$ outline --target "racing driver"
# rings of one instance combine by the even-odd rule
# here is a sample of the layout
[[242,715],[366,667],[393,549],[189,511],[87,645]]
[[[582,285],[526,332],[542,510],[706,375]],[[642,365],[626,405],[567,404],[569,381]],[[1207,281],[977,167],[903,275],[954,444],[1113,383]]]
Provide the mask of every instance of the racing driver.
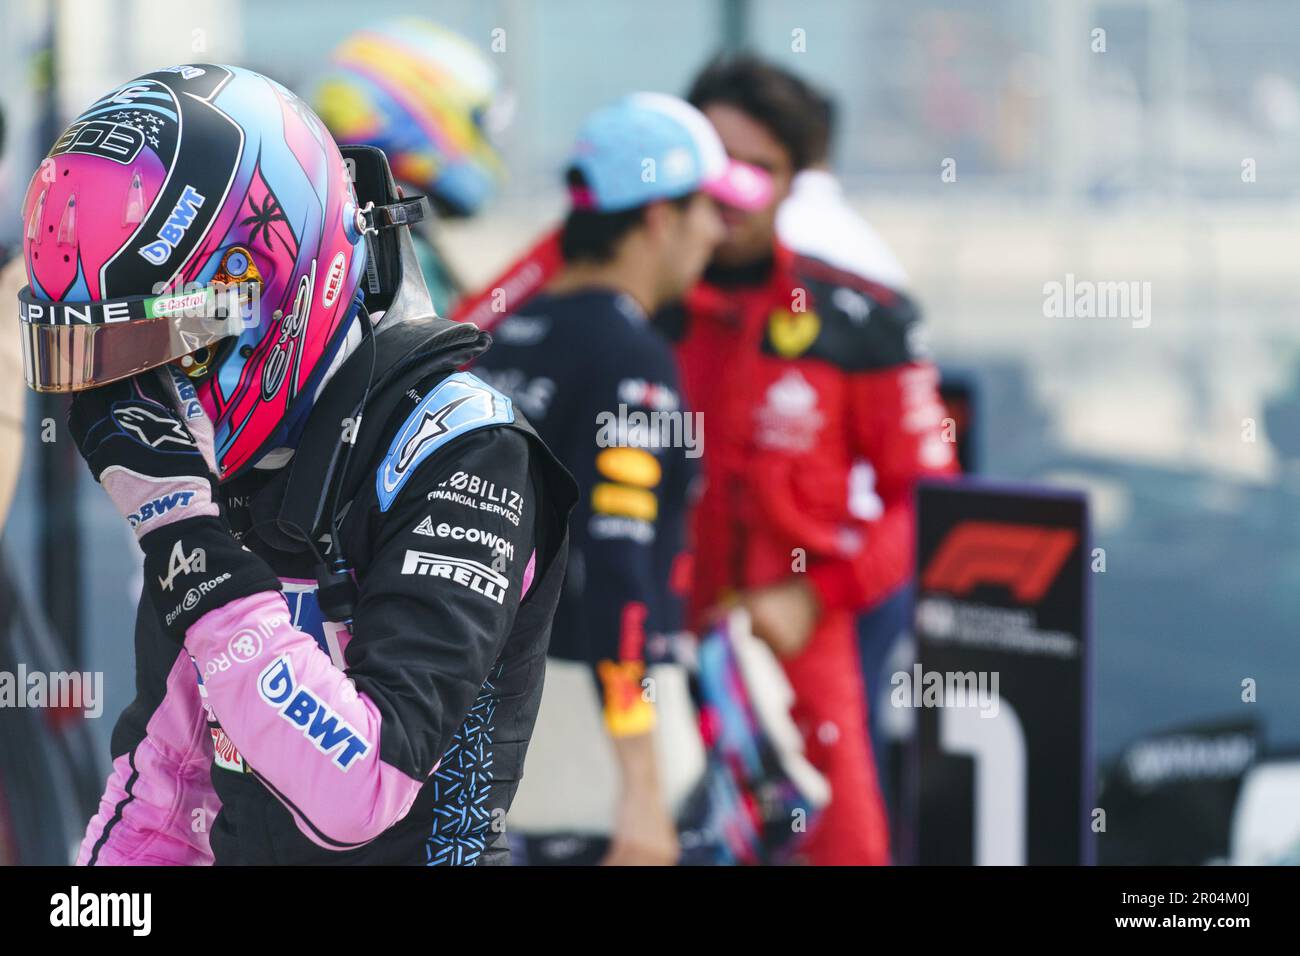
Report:
[[267,77],[244,69],[200,63],[159,70],[112,89],[69,125],[34,174],[22,205],[27,286],[19,295],[26,379],[36,390],[74,392],[68,425],[79,450],[140,542],[145,568],[135,636],[137,695],[114,728],[112,772],[77,856],[79,864],[466,864],[507,862],[504,816],[518,781],[540,696],[545,653],[565,562],[567,514],[577,492],[510,399],[459,369],[488,345],[481,330],[434,317],[406,228],[428,208],[423,197],[400,198],[382,151],[354,146],[345,158],[307,104]]

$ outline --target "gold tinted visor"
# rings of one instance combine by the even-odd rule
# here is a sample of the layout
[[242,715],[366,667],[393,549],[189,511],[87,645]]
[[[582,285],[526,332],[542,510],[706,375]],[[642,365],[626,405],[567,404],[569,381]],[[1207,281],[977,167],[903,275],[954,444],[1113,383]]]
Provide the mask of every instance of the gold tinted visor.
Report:
[[21,331],[26,384],[36,392],[74,392],[93,388],[170,363],[226,338],[239,335],[249,322],[257,322],[257,285],[211,285],[194,292],[83,303],[47,301],[34,296],[26,286],[19,293]]

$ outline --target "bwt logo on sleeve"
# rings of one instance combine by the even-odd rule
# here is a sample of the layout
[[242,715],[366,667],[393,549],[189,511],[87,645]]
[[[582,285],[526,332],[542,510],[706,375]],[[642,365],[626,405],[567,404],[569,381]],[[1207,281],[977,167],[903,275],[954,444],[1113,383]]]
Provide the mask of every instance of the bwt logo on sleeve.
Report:
[[163,515],[175,508],[189,506],[195,495],[195,491],[180,491],[156,498],[144,503],[138,511],[128,515],[128,522],[132,528],[136,528],[152,519]]
[[289,722],[322,753],[328,755],[341,770],[347,771],[356,758],[368,755],[371,745],[339,715],[335,713],[308,688],[298,686],[289,655],[280,655],[261,672],[258,681],[258,689],[262,700],[275,709],[283,719]]
[[179,244],[196,217],[198,208],[204,205],[206,198],[191,186],[187,185],[171,214],[159,232],[157,240],[139,249],[139,254],[155,265],[165,264],[175,247]]

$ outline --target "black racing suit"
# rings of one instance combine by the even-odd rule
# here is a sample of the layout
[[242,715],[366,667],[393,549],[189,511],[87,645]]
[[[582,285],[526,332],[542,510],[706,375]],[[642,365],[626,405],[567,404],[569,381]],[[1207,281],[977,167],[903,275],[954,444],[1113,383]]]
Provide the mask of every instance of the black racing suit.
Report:
[[[229,602],[189,626],[182,651],[158,624],[158,613],[141,603],[136,632],[137,695],[113,731],[114,770],[78,860],[83,863],[462,864],[508,862],[503,818],[516,788],[540,698],[546,646],[565,568],[567,515],[574,496],[572,482],[508,399],[468,374],[449,372],[466,354],[411,363],[366,405],[368,420],[356,444],[358,481],[342,502],[340,539],[358,588],[351,628],[327,620],[318,601],[315,557],[273,520],[299,490],[292,468],[315,469],[317,459],[300,444],[293,465],[223,484],[225,518],[243,544],[270,565],[283,586]],[[359,394],[331,394],[358,381],[340,373],[317,402],[318,418],[359,401]],[[326,558],[336,551],[326,523]],[[487,345],[481,335],[469,354]]]

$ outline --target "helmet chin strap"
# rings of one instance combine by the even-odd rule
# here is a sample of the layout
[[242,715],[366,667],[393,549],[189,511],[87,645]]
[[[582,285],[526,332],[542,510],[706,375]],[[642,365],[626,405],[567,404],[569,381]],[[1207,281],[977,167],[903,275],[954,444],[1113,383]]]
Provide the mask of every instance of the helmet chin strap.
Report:
[[357,211],[357,230],[364,235],[376,233],[381,229],[386,229],[404,225],[409,226],[428,217],[430,210],[430,204],[426,196],[414,196],[378,206],[372,201]]
[[[417,258],[410,229],[400,229],[397,240],[401,278],[385,316],[385,320],[397,321],[403,318],[436,314]],[[427,199],[420,197],[421,201],[427,205]]]
[[433,315],[435,311],[420,269],[409,227],[430,217],[433,210],[426,196],[403,197],[383,152],[372,146],[351,145],[340,149],[349,164],[357,201],[362,204],[355,214],[352,230],[366,242],[367,271],[362,280],[365,307],[372,314],[385,313],[384,323],[404,318]]

